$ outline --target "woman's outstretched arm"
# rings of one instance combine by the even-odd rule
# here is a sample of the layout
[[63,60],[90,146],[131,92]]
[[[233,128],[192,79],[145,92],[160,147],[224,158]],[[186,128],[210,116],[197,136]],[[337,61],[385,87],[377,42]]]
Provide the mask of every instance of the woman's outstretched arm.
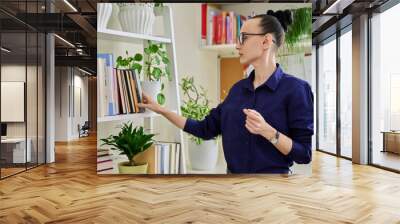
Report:
[[169,110],[166,108],[161,106],[155,102],[147,95],[143,93],[143,103],[139,103],[138,106],[142,108],[146,108],[156,113],[160,114],[166,118],[172,123],[176,126],[181,129],[184,129],[185,124],[187,119],[185,117],[181,116],[174,112]]
[[138,104],[139,107],[146,108],[162,115],[179,128],[197,137],[199,137],[205,140],[211,139],[221,134],[220,121],[220,106],[211,110],[209,115],[206,116],[203,120],[199,121],[191,119],[188,119],[173,112],[159,105],[150,98],[150,97],[143,93],[143,103]]

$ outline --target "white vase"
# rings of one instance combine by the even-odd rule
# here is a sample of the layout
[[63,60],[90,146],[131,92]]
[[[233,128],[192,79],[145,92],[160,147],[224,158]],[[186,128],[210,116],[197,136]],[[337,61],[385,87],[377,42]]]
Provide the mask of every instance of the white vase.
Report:
[[161,82],[157,81],[142,81],[141,84],[142,91],[152,99],[156,102],[157,102],[157,96],[159,92],[160,94],[161,86]]
[[108,28],[107,27],[107,25],[110,17],[112,13],[112,4],[110,3],[98,3],[97,6],[98,7],[97,12],[98,12],[97,19],[97,29],[99,30]]
[[138,33],[143,34],[151,35],[152,33],[153,26],[155,19],[154,11],[152,6],[145,4],[130,4],[128,5],[120,6],[118,15],[122,30],[126,32]]
[[218,157],[218,151],[217,142],[218,141],[214,140],[203,141],[202,144],[198,145],[194,142],[190,140],[189,143],[189,159],[191,166],[193,170],[213,170],[215,167],[217,163]]

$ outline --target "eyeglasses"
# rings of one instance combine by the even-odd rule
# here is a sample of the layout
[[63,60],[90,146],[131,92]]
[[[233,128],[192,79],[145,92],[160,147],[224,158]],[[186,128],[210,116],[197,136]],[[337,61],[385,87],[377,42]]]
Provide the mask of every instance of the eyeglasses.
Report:
[[[261,35],[265,35],[268,33],[247,33],[243,32],[241,33],[240,34],[238,40],[241,45],[243,45],[244,41],[248,38],[245,36],[252,36]],[[273,43],[277,43],[276,42],[273,38],[273,41],[272,39]]]

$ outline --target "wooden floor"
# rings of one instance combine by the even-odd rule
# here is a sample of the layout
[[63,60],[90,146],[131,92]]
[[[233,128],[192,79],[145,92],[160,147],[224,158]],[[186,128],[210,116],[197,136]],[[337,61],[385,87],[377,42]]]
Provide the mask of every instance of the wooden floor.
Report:
[[313,173],[311,177],[294,176],[286,177],[278,175],[255,175],[168,177],[97,176],[95,164],[96,158],[96,138],[93,137],[67,144],[57,144],[56,163],[40,167],[0,181],[0,223],[164,223],[375,223],[400,223],[400,175],[368,166],[352,165],[350,161],[336,158],[319,152],[314,153],[313,166]]

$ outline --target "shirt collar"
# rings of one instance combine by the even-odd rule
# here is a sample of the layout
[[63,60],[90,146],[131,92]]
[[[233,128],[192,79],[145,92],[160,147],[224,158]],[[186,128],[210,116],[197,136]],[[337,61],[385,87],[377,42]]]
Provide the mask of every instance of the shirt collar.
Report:
[[[276,65],[276,69],[272,74],[263,84],[258,87],[259,89],[261,86],[265,86],[269,88],[270,90],[275,91],[278,85],[281,78],[282,78],[283,72],[278,63]],[[254,90],[254,88],[253,83],[255,74],[255,70],[253,70],[249,75],[247,79],[246,86],[246,88],[252,91]]]

